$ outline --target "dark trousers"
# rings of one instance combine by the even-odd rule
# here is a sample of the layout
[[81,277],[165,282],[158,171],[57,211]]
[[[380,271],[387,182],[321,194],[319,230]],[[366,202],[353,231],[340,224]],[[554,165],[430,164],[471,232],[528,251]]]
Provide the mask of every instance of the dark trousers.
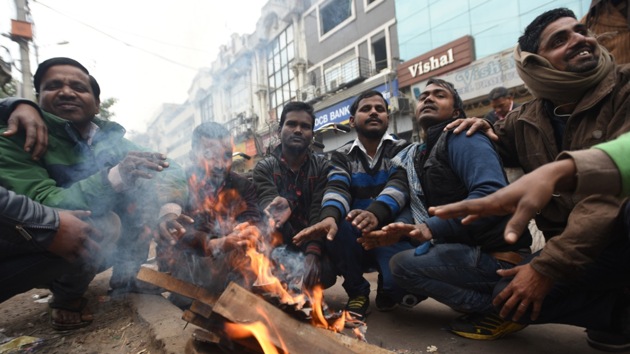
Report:
[[379,272],[381,279],[381,288],[379,290],[397,300],[402,299],[403,294],[403,290],[397,286],[395,282],[389,267],[389,262],[392,256],[399,252],[413,248],[413,246],[407,242],[400,242],[390,246],[379,247],[369,251],[365,251],[357,241],[357,238],[361,237],[361,232],[350,223],[344,220],[339,224],[339,228],[336,236],[333,241],[326,241],[326,250],[339,273],[344,279],[343,286],[349,297],[355,297],[361,295],[369,296],[370,290],[370,283],[364,278],[363,274],[371,269],[375,269]]
[[[559,281],[555,283],[550,292],[544,299],[540,315],[536,321],[531,321],[529,311],[523,316],[519,322],[540,324],[545,323],[559,323],[599,330],[611,330],[611,324],[618,304],[628,302],[625,291],[630,284],[630,231],[630,204],[626,204],[623,214],[624,232],[620,234],[607,246],[596,260],[582,271],[577,279],[568,281]],[[494,297],[508,285],[512,278],[504,278],[495,286]],[[539,255],[540,251],[525,259],[522,264],[526,264]]]
[[93,256],[94,262],[88,263],[78,261],[72,264],[46,251],[39,245],[27,240],[17,233],[13,227],[2,226],[0,244],[0,302],[7,300],[13,296],[39,287],[44,288],[49,288],[57,300],[61,301],[77,299],[84,294],[97,272],[104,270],[104,258],[106,253],[111,253],[113,244],[118,238],[120,234],[120,222],[115,214],[111,213],[99,218],[91,218],[89,222],[96,228],[102,231],[101,254]]

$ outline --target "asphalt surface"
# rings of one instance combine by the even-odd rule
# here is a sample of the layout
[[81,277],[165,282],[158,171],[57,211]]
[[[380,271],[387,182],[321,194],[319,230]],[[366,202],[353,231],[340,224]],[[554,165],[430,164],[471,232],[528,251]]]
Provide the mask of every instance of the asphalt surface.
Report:
[[[508,354],[545,353],[553,354],[576,353],[603,353],[589,347],[586,342],[584,330],[577,327],[562,325],[542,325],[530,326],[518,332],[494,341],[476,341],[459,337],[443,329],[449,322],[460,314],[441,304],[429,299],[410,309],[398,308],[390,312],[378,312],[373,305],[376,286],[376,272],[366,275],[372,284],[371,300],[372,304],[371,312],[366,321],[368,326],[366,338],[369,343],[391,350],[396,353],[427,353],[442,354],[459,353]],[[135,294],[129,297],[139,317],[149,323],[154,339],[164,345],[164,350],[168,353],[181,353],[196,327],[192,325],[184,326],[185,322],[181,318],[181,311],[161,296]],[[325,291],[325,300],[332,309],[343,308],[347,299],[340,282]]]

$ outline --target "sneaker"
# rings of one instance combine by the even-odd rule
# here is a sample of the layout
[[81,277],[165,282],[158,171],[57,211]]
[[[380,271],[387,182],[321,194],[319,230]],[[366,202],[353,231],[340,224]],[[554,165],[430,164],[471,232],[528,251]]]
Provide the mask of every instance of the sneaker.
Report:
[[528,325],[525,325],[503,319],[497,315],[493,314],[484,314],[475,313],[463,315],[457,318],[449,325],[449,330],[453,333],[466,338],[480,340],[494,340],[504,336],[521,330]]
[[393,310],[398,306],[398,302],[392,298],[392,297],[385,293],[381,292],[380,294],[378,291],[375,300],[375,305],[377,309],[378,310],[382,312],[392,311]]
[[351,315],[352,315],[353,319],[360,321],[364,321],[368,313],[369,305],[369,297],[361,295],[349,299],[346,306],[345,310]]
[[618,352],[625,351],[630,349],[630,338],[622,334],[618,334],[607,332],[587,329],[587,343],[592,347],[599,350],[609,352]]

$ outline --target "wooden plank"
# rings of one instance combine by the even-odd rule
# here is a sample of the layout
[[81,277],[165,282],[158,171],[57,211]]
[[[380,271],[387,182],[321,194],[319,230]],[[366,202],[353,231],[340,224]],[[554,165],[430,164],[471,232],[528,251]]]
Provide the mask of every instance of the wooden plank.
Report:
[[264,300],[234,283],[230,283],[213,307],[213,312],[219,314],[232,322],[239,324],[250,324],[257,321],[266,324],[269,329],[270,340],[278,349],[282,349],[284,344],[284,350],[290,353],[329,353],[333,354],[350,353],[393,353],[382,348],[345,336],[341,339],[342,334],[332,332],[328,330],[315,327],[310,324],[299,322]]
[[209,318],[212,314],[212,306],[206,304],[200,301],[196,300],[192,302],[190,309],[193,312],[206,318]]
[[163,288],[167,290],[202,302],[211,307],[216,301],[216,297],[203,288],[188,282],[179,279],[167,274],[145,267],[141,267],[137,275],[138,279]]

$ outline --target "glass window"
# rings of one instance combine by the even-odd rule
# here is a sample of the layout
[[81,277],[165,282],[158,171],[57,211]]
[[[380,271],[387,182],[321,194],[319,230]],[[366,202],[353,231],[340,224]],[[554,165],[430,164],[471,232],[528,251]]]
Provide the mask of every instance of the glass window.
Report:
[[289,102],[296,89],[295,81],[292,78],[292,73],[289,65],[295,56],[294,52],[295,48],[293,40],[293,26],[290,25],[274,39],[270,42],[268,48],[269,54],[267,58],[268,64],[267,80],[269,89],[270,115],[274,115],[274,112],[279,113],[284,105]]
[[324,3],[319,9],[319,15],[321,26],[321,34],[325,34],[347,19],[352,16],[352,0],[331,0]]

